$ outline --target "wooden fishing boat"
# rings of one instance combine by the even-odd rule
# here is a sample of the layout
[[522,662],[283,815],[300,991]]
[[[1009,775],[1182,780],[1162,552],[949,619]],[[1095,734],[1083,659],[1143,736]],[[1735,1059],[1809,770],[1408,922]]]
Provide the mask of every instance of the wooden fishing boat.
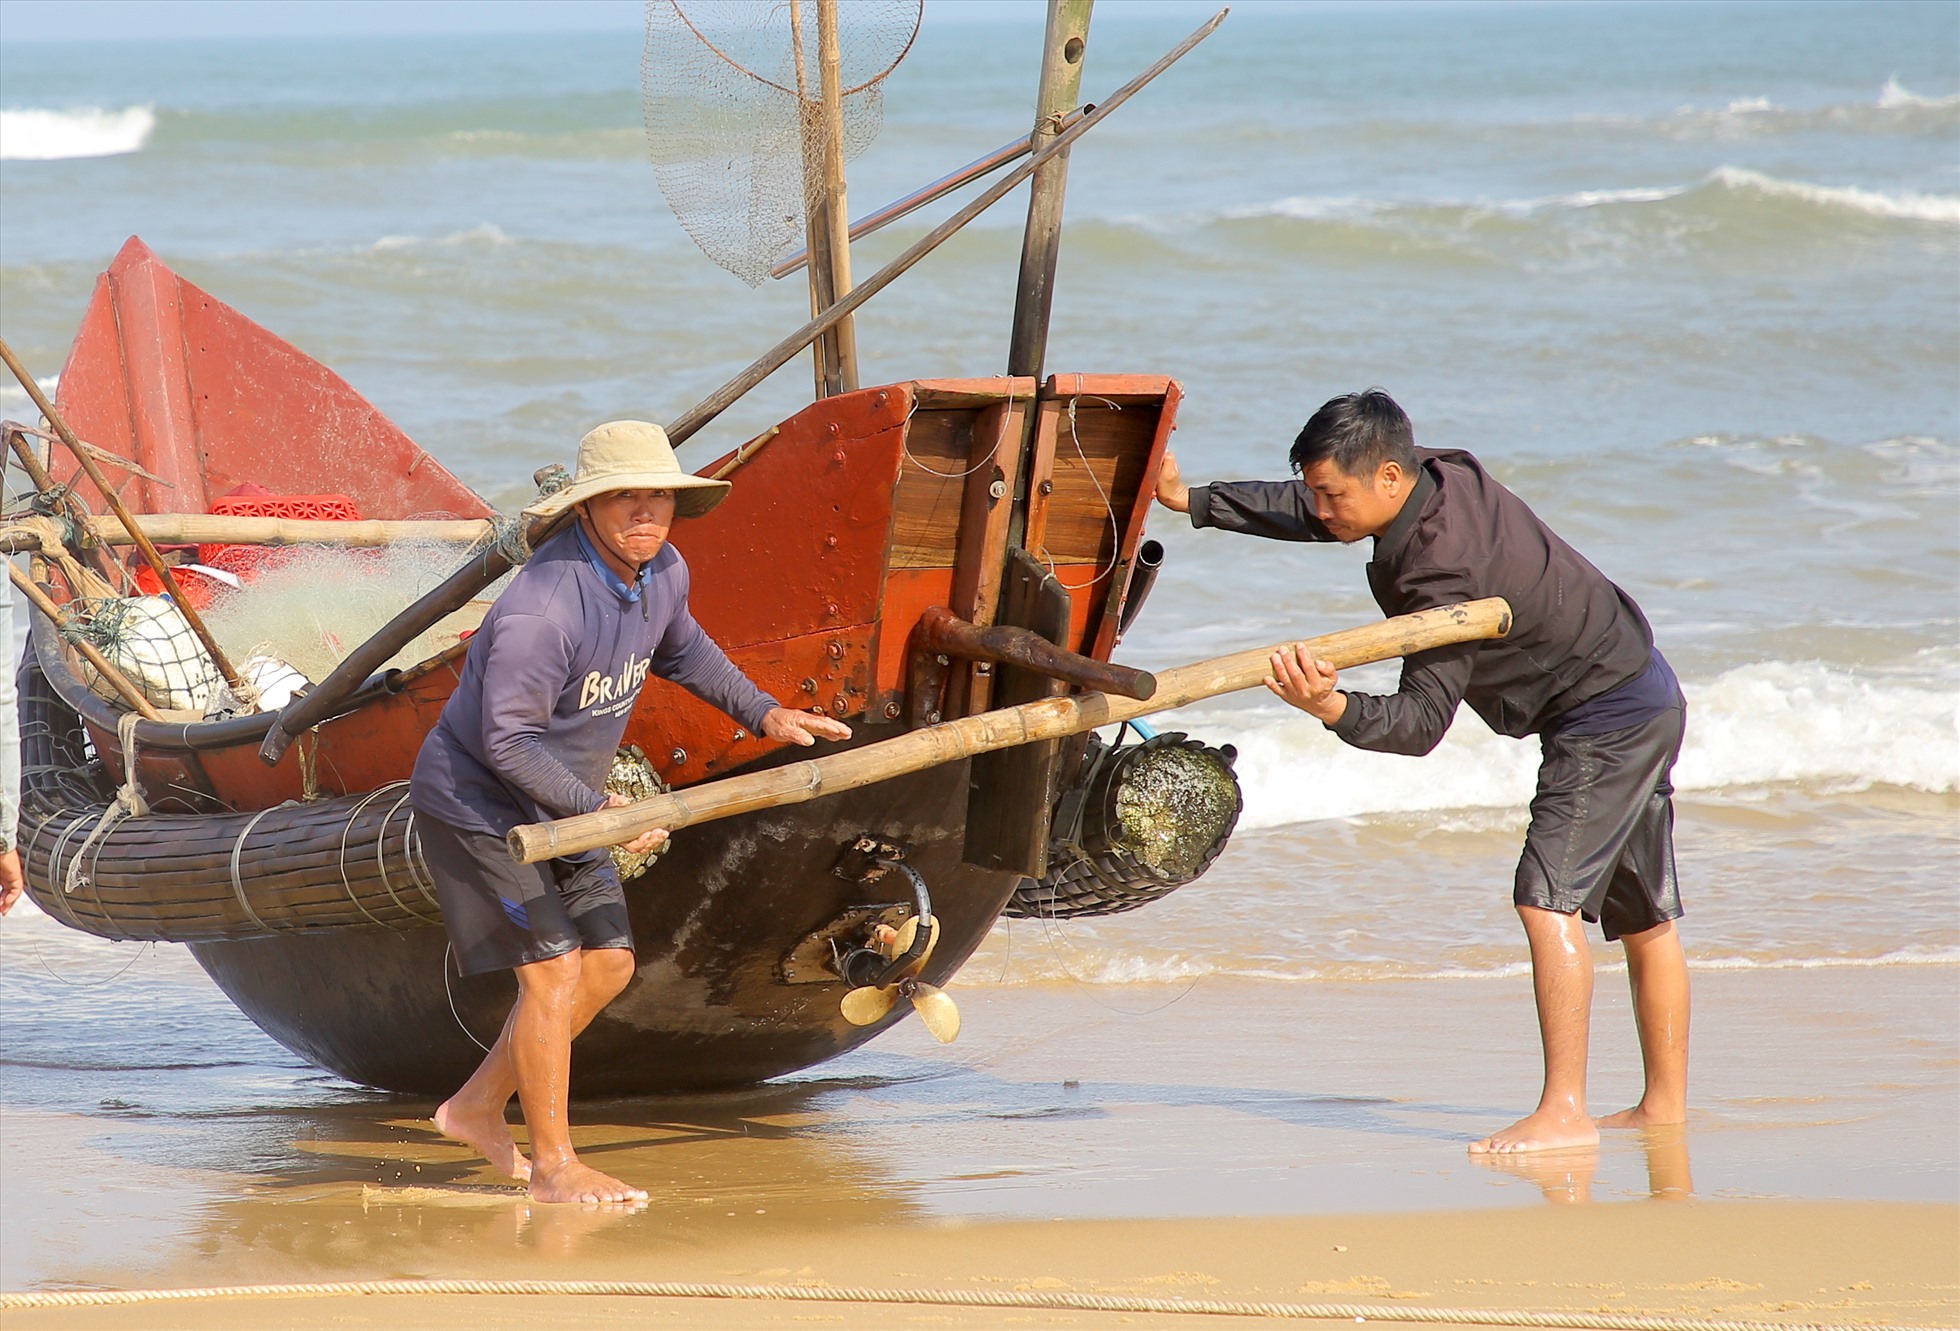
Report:
[[[705,472],[738,468],[729,500],[675,535],[694,572],[694,614],[746,673],[789,706],[818,707],[853,724],[860,744],[1067,686],[958,640],[963,626],[1022,625],[1047,637],[1086,685],[1110,654],[1137,576],[1149,488],[1177,416],[1179,386],[1162,376],[1066,375],[894,383],[823,399]],[[458,677],[459,653],[380,673],[268,768],[259,751],[278,714],[138,720],[91,692],[72,643],[38,615],[22,683],[31,775],[20,837],[32,896],[52,918],[107,938],[180,940],[253,1021],[309,1061],[369,1085],[430,1094],[456,1085],[497,1029],[514,990],[507,975],[459,978],[450,967],[403,780]],[[927,884],[941,934],[922,978],[943,983],[971,953],[1041,859],[1066,754],[1040,745],[682,833],[653,869],[629,885],[640,977],[582,1038],[575,1073],[582,1094],[748,1083],[832,1057],[905,1015],[903,1004],[869,1027],[843,1019],[838,961],[873,921],[914,911],[908,876],[878,875],[860,846],[899,858]],[[300,509],[341,496],[366,520],[484,521],[492,510],[328,369],[180,277],[134,238],[102,277],[60,378],[57,411],[77,436],[135,465],[119,497],[139,514],[205,514],[242,482]],[[676,789],[794,758],[674,686],[650,680],[625,736]],[[108,497],[47,455],[53,480],[98,512]],[[150,809],[123,817],[107,796],[132,774]],[[54,560],[38,575],[58,603],[84,595]]]
[[[1143,528],[1182,392],[1164,375],[1042,374],[1067,147],[1218,26],[1221,14],[1095,108],[1075,111],[1088,0],[1051,5],[1036,129],[1016,150],[1028,159],[859,286],[849,286],[835,117],[808,251],[818,316],[669,428],[677,444],[804,347],[817,346],[817,402],[699,470],[734,482],[728,500],[672,537],[691,565],[693,614],[748,675],[787,706],[820,709],[853,725],[849,751],[810,764],[665,681],[648,679],[624,736],[670,795],[512,833],[513,854],[526,859],[620,842],[635,834],[591,819],[653,817],[676,833],[665,855],[625,884],[637,949],[637,977],[581,1036],[572,1085],[577,1094],[641,1093],[751,1083],[833,1058],[906,1016],[908,997],[942,1040],[957,1032],[957,1014],[941,990],[1003,913],[1071,916],[1134,909],[1205,872],[1240,810],[1229,755],[1171,733],[1112,749],[1089,731],[1260,681],[1270,647],[1153,676],[1110,661],[1163,556]],[[56,921],[105,938],[180,941],[253,1022],[311,1063],[377,1088],[434,1095],[458,1086],[500,1027],[515,992],[510,974],[456,975],[406,789],[416,754],[453,691],[489,586],[550,532],[506,521],[333,372],[172,271],[133,237],[99,281],[59,380],[58,403],[0,346],[47,426],[0,425],[36,496],[0,526],[0,546],[32,557],[11,579],[37,608],[20,680],[25,783],[19,843],[31,896]],[[406,540],[447,543],[450,572],[276,711],[229,658],[176,578],[245,546],[302,543],[353,548]],[[1032,176],[1027,235],[1006,376],[854,386],[849,314],[953,231]],[[213,669],[217,707],[170,713],[104,651],[147,577],[172,595],[193,663]],[[1505,631],[1509,612],[1497,603],[1433,611],[1315,641],[1315,652],[1342,667]],[[835,41],[836,0],[817,0],[825,43]],[[233,560],[248,599],[264,564]],[[1152,809],[1142,837],[1124,806]]]

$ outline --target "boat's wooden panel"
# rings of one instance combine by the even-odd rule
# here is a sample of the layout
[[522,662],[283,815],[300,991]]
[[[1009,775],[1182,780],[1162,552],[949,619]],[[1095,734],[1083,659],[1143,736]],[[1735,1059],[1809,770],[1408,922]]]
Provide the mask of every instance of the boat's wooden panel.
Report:
[[[206,512],[210,499],[248,481],[279,494],[338,493],[354,499],[364,517],[396,519],[432,515],[483,517],[493,510],[331,370],[174,273],[137,238],[130,238],[98,285],[57,387],[57,407],[81,437],[129,458],[169,482],[168,489],[136,477],[120,493],[135,511]],[[80,476],[76,489],[97,508],[95,488]],[[57,459],[57,480],[76,468],[67,459]]]

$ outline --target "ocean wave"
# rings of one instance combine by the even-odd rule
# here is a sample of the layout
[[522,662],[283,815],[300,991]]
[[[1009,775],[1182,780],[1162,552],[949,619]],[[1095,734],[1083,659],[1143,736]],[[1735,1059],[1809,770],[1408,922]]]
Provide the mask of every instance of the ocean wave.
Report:
[[92,107],[63,110],[32,108],[0,111],[0,160],[62,160],[123,155],[142,151],[157,126],[155,107],[145,105],[113,110]]
[[[1960,792],[1960,693],[1947,683],[1871,679],[1816,662],[1773,661],[1734,668],[1709,681],[1685,684],[1691,722],[1674,778],[1680,792],[1711,792],[1793,784],[1818,785],[1842,793],[1888,785],[1941,794]],[[1250,830],[1319,820],[1471,809],[1502,809],[1521,819],[1536,786],[1538,743],[1498,736],[1464,709],[1441,745],[1425,758],[1375,753],[1344,745],[1317,722],[1289,709],[1261,707],[1252,710],[1180,713],[1177,725],[1214,743],[1235,744],[1246,806],[1239,827]]]
[[1127,214],[1110,219],[1113,224],[1169,233],[1189,232],[1214,226],[1270,221],[1355,225],[1404,229],[1469,228],[1492,218],[1530,221],[1601,210],[1642,209],[1657,205],[1720,204],[1726,200],[1802,204],[1807,210],[1856,214],[1880,219],[1960,224],[1960,196],[1826,184],[1776,177],[1751,168],[1723,164],[1695,183],[1583,190],[1521,198],[1377,198],[1354,195],[1315,196],[1299,195],[1205,211],[1158,215]]
[[1927,96],[1915,93],[1902,87],[1895,76],[1889,79],[1882,89],[1876,104],[1880,109],[1937,108],[1949,108],[1960,107],[1960,93],[1935,96]]
[[452,233],[431,241],[412,235],[386,235],[377,239],[370,248],[375,252],[384,252],[414,248],[429,244],[453,247],[460,246],[501,247],[513,244],[513,238],[492,222],[485,221],[472,228]]
[[1930,195],[1907,191],[1886,192],[1849,186],[1832,186],[1779,178],[1746,168],[1722,166],[1709,175],[1709,183],[1731,190],[1802,201],[1821,208],[1850,211],[1875,217],[1960,224],[1960,196]]

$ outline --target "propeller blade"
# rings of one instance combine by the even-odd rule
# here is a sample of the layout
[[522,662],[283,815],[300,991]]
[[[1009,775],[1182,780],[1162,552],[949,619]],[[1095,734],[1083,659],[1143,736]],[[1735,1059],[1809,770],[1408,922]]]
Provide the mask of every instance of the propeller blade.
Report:
[[849,990],[841,1001],[841,1011],[846,1020],[855,1025],[866,1026],[877,1023],[891,1011],[896,1001],[896,991],[892,989],[880,989],[868,986]]
[[956,1004],[944,990],[925,982],[915,982],[908,995],[928,1031],[940,1042],[949,1044],[956,1040],[961,1027],[961,1018]]

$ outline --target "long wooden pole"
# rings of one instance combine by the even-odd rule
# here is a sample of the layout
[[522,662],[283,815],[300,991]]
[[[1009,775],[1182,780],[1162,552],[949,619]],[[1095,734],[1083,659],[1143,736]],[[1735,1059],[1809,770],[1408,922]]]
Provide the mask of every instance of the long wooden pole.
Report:
[[49,423],[72,452],[89,478],[118,517],[135,538],[136,545],[206,650],[228,685],[235,691],[241,687],[241,679],[224,654],[198,612],[183,594],[168,566],[154,545],[142,534],[138,525],[87,449],[67,425],[4,340],[0,340],[0,355]]
[[[883,206],[851,223],[849,234],[851,242],[859,240],[995,170],[1025,156],[1033,150],[1032,135],[1026,135],[979,157],[933,182]],[[808,249],[793,252],[770,268],[770,277],[781,279],[803,267],[808,261]],[[1056,126],[1057,132],[1069,128],[1094,107],[1072,108]]]
[[[514,828],[507,837],[513,858],[524,864],[625,842],[653,828],[674,830],[714,819],[806,801],[995,750],[1074,734],[1259,685],[1271,671],[1271,653],[1292,644],[1277,644],[1200,662],[1158,674],[1156,692],[1147,702],[1097,693],[1046,699],[962,718],[842,753],[704,784],[618,808]],[[1308,640],[1301,645],[1316,657],[1345,668],[1458,643],[1504,636],[1510,628],[1510,608],[1500,597],[1418,612]]]
[[[74,642],[81,654],[111,685],[129,707],[148,721],[161,721],[162,717],[149,701],[119,669],[106,659],[93,643],[77,637]],[[60,608],[13,563],[8,561],[7,566],[11,580],[34,608],[45,616],[58,630],[65,624]]]
[[[817,0],[821,105],[823,239],[828,249],[832,303],[850,292],[852,284],[849,251],[849,223],[846,190],[842,112],[841,56],[838,27],[838,0]],[[838,391],[851,392],[859,387],[854,318],[846,315],[831,331]]]
[[1229,10],[1223,10],[1015,169],[938,226],[823,313],[792,334],[668,427],[669,440],[677,446],[808,346],[815,337],[856,310],[958,230],[1031,176],[1038,167],[1062,152],[1205,39],[1222,23]]
[[[474,544],[495,535],[494,523],[487,519],[388,520],[340,521],[175,513],[132,515],[141,533],[154,542],[174,544],[230,544],[280,546],[313,544],[360,548],[383,547],[398,543]],[[83,529],[96,541],[110,545],[132,545],[136,539],[117,517],[90,516]]]
[[[1049,160],[1033,174],[1008,357],[1008,374],[1039,379],[1043,368],[1061,238],[1068,165],[1066,151]],[[1059,135],[1063,114],[1078,104],[1093,0],[1050,0],[1034,126],[1029,140],[1038,149]]]

